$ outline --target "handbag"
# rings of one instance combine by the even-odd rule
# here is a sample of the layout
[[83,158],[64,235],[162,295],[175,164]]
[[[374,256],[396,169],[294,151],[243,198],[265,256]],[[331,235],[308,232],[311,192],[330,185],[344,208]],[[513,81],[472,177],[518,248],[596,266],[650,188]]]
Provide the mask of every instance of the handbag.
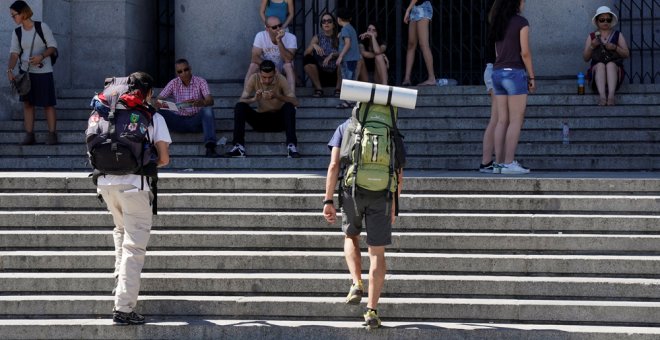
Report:
[[30,92],[31,88],[31,82],[29,72],[20,73],[16,75],[12,84],[12,89],[13,93],[22,96],[26,95]]
[[620,55],[615,51],[607,50],[604,45],[601,44],[598,48],[594,49],[592,53],[592,60],[597,63],[602,63],[606,64],[612,62],[617,62],[622,59]]
[[[29,74],[29,64],[28,67],[28,71],[23,72],[22,67],[22,62],[21,58],[22,54],[22,49],[21,51],[21,55],[19,55],[19,74],[15,76],[12,82],[11,86],[13,94],[17,94],[20,96],[25,96],[30,92],[31,88],[31,82]],[[36,37],[36,31],[32,40],[29,56],[31,55],[33,50],[34,45],[34,41]]]

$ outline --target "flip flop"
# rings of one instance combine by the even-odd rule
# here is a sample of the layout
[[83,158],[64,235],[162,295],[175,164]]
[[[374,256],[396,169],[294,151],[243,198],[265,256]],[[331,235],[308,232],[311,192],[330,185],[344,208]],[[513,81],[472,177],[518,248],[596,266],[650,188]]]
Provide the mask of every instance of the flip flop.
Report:
[[346,101],[343,101],[343,102],[337,105],[336,108],[339,109],[345,109],[352,108],[353,106],[353,105]]
[[428,82],[427,81],[417,84],[417,86],[433,86],[437,85],[433,82]]
[[324,96],[323,91],[319,89],[315,89],[313,94],[312,97],[314,97],[319,98]]

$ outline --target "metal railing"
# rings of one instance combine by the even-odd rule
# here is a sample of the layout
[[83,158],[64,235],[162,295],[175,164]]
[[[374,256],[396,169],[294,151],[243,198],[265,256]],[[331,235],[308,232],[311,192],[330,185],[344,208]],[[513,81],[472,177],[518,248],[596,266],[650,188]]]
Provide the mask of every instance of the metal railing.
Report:
[[[430,27],[430,45],[433,53],[435,76],[441,78],[453,78],[463,85],[482,84],[485,61],[486,19],[489,0],[444,0],[442,1],[432,1],[434,12]],[[403,16],[408,5],[409,0],[305,0],[296,0],[296,20],[292,32],[298,37],[299,49],[304,49],[313,35],[319,32],[318,19],[321,13],[328,10],[334,13],[337,7],[348,7],[355,13],[352,24],[360,34],[365,31],[367,22],[377,20],[380,30],[379,34],[387,43],[387,56],[390,61],[389,84],[400,84],[404,72],[408,35],[408,26],[403,23]],[[426,68],[418,48],[412,74],[413,83],[420,82],[426,79]],[[301,61],[297,62],[299,74],[303,74]]]
[[627,80],[631,83],[647,83],[655,84],[660,78],[660,42],[658,39],[658,35],[655,31],[660,23],[660,0],[619,0],[615,5],[615,11],[618,12],[619,24],[619,28],[627,41],[630,52],[630,57],[624,63]]

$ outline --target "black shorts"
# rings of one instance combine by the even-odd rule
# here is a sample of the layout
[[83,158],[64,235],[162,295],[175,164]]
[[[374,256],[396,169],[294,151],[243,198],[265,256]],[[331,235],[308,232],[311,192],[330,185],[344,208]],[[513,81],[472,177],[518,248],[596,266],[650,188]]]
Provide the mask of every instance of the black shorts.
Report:
[[303,65],[311,64],[316,65],[319,75],[320,82],[322,87],[337,87],[337,72],[336,70],[329,72],[320,67],[319,63],[313,55],[305,55],[303,61]]
[[[343,192],[342,215],[342,229],[345,234],[349,236],[359,236],[364,224],[367,234],[366,244],[370,246],[385,246],[391,244],[391,205],[388,204],[387,194],[384,192],[377,192],[362,190],[358,188],[354,200],[351,194],[345,191]],[[360,216],[356,216],[356,210],[355,200],[357,203],[357,211]]]

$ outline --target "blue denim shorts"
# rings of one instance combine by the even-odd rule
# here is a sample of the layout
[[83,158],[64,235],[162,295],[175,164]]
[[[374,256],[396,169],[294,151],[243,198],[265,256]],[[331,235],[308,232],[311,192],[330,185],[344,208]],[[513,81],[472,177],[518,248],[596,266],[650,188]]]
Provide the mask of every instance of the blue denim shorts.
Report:
[[528,94],[528,81],[526,71],[523,69],[517,69],[505,68],[503,69],[494,69],[492,75],[494,90],[495,95],[517,95]]
[[426,19],[431,20],[433,15],[433,9],[430,1],[424,1],[421,5],[413,6],[413,9],[411,10],[409,18],[411,22],[415,22],[422,19]]
[[345,79],[351,80],[355,80],[357,64],[357,61],[342,61],[341,64],[342,78]]
[[493,65],[492,63],[488,63],[484,72],[484,83],[486,87],[487,93],[491,93],[489,92],[494,88],[492,75],[493,73]]

